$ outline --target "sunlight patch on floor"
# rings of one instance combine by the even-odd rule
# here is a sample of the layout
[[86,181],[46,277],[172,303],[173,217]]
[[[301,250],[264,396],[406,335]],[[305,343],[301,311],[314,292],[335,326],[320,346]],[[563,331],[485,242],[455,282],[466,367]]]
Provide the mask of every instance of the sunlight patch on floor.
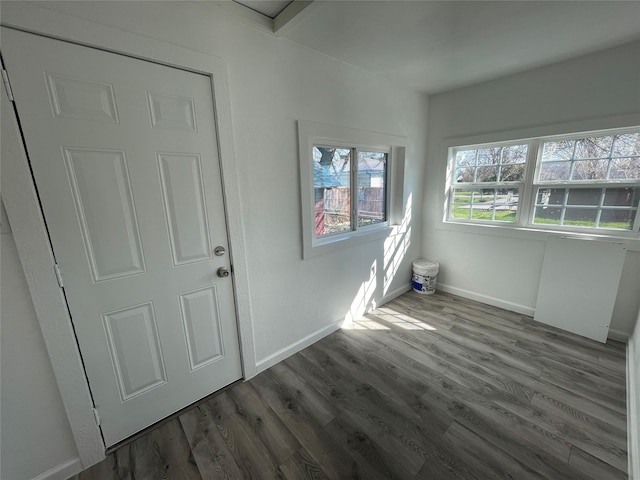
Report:
[[390,330],[398,328],[405,330],[437,331],[437,328],[423,321],[388,308],[381,307],[374,310],[369,314],[360,316],[342,324],[342,329],[353,330]]
[[435,331],[436,328],[424,322],[406,315],[401,314],[397,315],[383,314],[376,315],[385,321],[405,330],[424,330]]
[[349,330],[391,330],[391,328],[382,324],[366,318],[362,318],[352,322],[347,325],[343,324],[342,329]]

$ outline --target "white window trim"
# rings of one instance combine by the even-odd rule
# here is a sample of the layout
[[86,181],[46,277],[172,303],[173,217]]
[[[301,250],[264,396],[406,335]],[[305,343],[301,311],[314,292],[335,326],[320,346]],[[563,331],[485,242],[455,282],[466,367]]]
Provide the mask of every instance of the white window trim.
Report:
[[[531,159],[537,148],[536,142],[532,140],[516,140],[470,145],[448,147],[447,163],[446,200],[444,217],[443,221],[450,223],[463,223],[477,225],[502,225],[508,227],[521,226],[523,218],[527,218],[528,208],[522,208],[524,202],[519,199],[527,200],[531,195],[531,186],[527,180],[531,174],[530,169]],[[501,147],[517,145],[519,144],[527,144],[528,146],[525,164],[525,170],[522,181],[516,182],[505,182],[463,183],[453,184],[452,179],[455,172],[455,166],[454,151],[459,150],[477,148],[489,146],[500,145]],[[458,186],[472,188],[477,188],[480,186],[488,188],[519,188],[520,190],[518,206],[514,222],[485,221],[481,220],[461,219],[451,218],[451,211],[453,205],[451,194],[454,186]]]
[[[454,139],[449,137],[443,146],[447,160],[445,187],[443,199],[444,203],[442,222],[439,228],[449,230],[459,228],[463,231],[493,235],[501,235],[521,237],[523,233],[530,238],[528,231],[535,236],[553,234],[564,236],[574,236],[579,238],[616,239],[629,241],[634,244],[640,244],[640,234],[638,230],[640,218],[640,207],[636,212],[635,230],[629,231],[610,229],[585,228],[533,223],[535,194],[539,186],[547,186],[551,188],[576,187],[597,185],[606,186],[638,186],[637,182],[622,181],[546,182],[536,182],[539,165],[539,149],[544,141],[578,139],[590,135],[609,134],[613,133],[618,134],[638,130],[640,126],[628,126],[635,121],[619,127],[581,129],[577,128],[570,133],[550,135],[539,134],[516,136],[509,138],[509,134],[496,135],[493,141],[489,135]],[[529,144],[525,173],[522,181],[523,187],[516,217],[516,221],[512,223],[449,218],[452,203],[451,194],[453,185],[452,180],[455,168],[453,156],[454,150],[477,148],[498,145],[518,144],[525,143]],[[486,184],[489,189],[493,184]]]
[[[406,141],[405,137],[377,133],[305,121],[298,121],[299,158],[300,164],[300,180],[303,245],[303,259],[308,259],[368,242],[384,238],[390,234],[392,225],[396,224],[401,215],[403,194],[402,185],[398,180],[404,170],[404,161]],[[342,233],[333,234],[317,238],[315,234],[314,199],[314,185],[312,157],[312,149],[314,145],[333,146],[388,153],[386,179],[385,183],[387,208],[386,221]]]

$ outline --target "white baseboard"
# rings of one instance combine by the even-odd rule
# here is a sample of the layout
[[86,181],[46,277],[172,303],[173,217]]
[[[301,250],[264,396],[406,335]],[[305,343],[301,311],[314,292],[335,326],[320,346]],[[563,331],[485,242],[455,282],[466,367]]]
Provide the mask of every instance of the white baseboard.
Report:
[[[442,291],[501,308],[533,317],[535,313],[535,308],[502,300],[497,298],[444,284],[438,283],[436,289]],[[609,329],[607,338],[624,343],[629,342],[629,334],[625,332],[613,329]]]
[[267,369],[321,339],[339,329],[343,322],[343,318],[310,334],[298,341],[287,346],[261,360],[256,363],[256,374],[257,374]]
[[503,300],[493,297],[452,286],[438,283],[435,290],[439,290],[483,303],[533,317],[535,312],[535,308]]
[[629,334],[618,330],[610,329],[609,330],[607,336],[607,338],[624,343],[628,343],[629,339]]
[[82,466],[80,458],[74,458],[58,465],[35,477],[31,480],[65,480],[72,476],[82,472]]
[[386,294],[381,302],[378,306],[380,306],[384,304],[389,302],[399,296],[413,289],[410,283],[407,284],[393,291]]
[[[298,341],[291,344],[268,356],[263,359],[256,362],[256,375],[290,356],[320,340],[326,336],[338,330],[343,324],[346,318],[342,318],[312,333]],[[377,306],[380,306],[403,294],[411,290],[411,285],[408,284],[386,294]]]
[[[640,385],[637,384],[636,379],[640,378],[639,366],[633,360],[636,356],[635,348],[638,343],[632,341],[627,344],[627,412],[628,426],[627,430],[628,434],[628,464],[629,480],[640,480],[640,416],[638,396],[640,393]],[[640,325],[636,329],[635,335],[640,334]]]

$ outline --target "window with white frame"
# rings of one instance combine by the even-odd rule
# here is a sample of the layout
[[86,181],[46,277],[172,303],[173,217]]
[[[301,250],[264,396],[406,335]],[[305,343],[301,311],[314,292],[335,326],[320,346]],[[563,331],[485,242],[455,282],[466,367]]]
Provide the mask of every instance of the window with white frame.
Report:
[[314,145],[312,149],[314,193],[314,218],[316,238],[357,230],[387,221],[387,172],[388,152],[332,145]]
[[[298,123],[299,137],[303,236],[303,257],[307,258],[328,252],[334,249],[354,245],[387,235],[394,204],[398,208],[397,202],[392,202],[392,181],[393,172],[403,160],[405,138],[301,121]],[[395,191],[395,197],[402,197],[402,192]]]
[[640,127],[624,129],[529,139],[518,142],[487,144],[474,146],[454,147],[449,150],[448,207],[446,221],[514,226],[530,228],[541,228],[571,232],[595,232],[614,235],[630,235],[638,232],[640,225],[639,205],[640,197]]
[[451,189],[451,199],[450,218],[464,220],[513,223],[518,219],[518,204],[525,178],[525,168],[529,146],[526,142],[517,144],[505,144],[471,148],[454,149],[454,171]]

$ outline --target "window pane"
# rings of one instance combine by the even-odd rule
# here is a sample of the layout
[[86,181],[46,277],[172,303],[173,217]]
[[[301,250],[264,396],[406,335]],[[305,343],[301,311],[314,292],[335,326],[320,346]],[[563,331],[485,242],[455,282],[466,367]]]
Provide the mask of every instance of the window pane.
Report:
[[471,210],[469,205],[468,204],[466,205],[454,205],[451,216],[456,219],[469,219]]
[[606,209],[602,211],[599,226],[599,228],[607,228],[616,229],[631,230],[636,213],[636,210],[628,210]]
[[538,190],[536,204],[544,206],[550,205],[560,205],[564,204],[565,192],[565,188],[542,188]]
[[605,193],[603,206],[620,206],[637,207],[640,196],[640,188],[608,188]]
[[471,201],[471,197],[473,192],[468,190],[454,190],[453,195],[453,203],[456,204],[469,204]]
[[493,189],[480,189],[472,192],[472,201],[473,207],[481,209],[489,206],[493,204],[495,192]]
[[543,149],[542,160],[543,162],[552,161],[564,161],[571,160],[573,157],[575,141],[561,141],[557,142],[544,142]]
[[461,190],[455,190],[452,197],[453,201],[452,206],[451,217],[457,219],[471,219],[487,221],[506,222],[515,222],[519,195],[519,189],[495,188],[487,188],[485,189]]
[[574,162],[574,169],[572,175],[572,180],[599,180],[606,179],[609,161],[607,160],[583,160]]
[[525,145],[516,145],[508,147],[503,147],[502,158],[502,164],[521,163],[525,163],[528,149],[528,145],[524,144]]
[[[537,191],[534,224],[551,224],[577,227],[596,228],[632,229],[635,214],[640,198],[640,188],[606,188],[603,203],[604,207],[599,207],[603,188],[592,188],[582,189],[572,188],[568,189],[562,188],[552,189],[544,188]],[[596,227],[597,214],[600,209],[600,218],[598,226]],[[568,193],[566,207],[563,206],[565,193]]]
[[550,162],[548,163],[543,163],[540,168],[539,181],[560,181],[569,179],[570,167],[570,162]]
[[580,182],[610,180],[640,180],[640,132],[613,136],[609,135],[586,137],[578,140],[551,142],[543,142],[541,161],[537,181],[543,182],[566,181],[576,181]]
[[452,218],[461,219],[466,219],[470,218],[470,210],[471,212],[470,204],[471,200],[472,192],[467,190],[454,190],[452,197],[453,202],[452,206],[451,215]]
[[474,181],[475,167],[471,166],[465,167],[460,167],[456,169],[455,180],[456,183],[467,182],[465,183],[470,183]]
[[351,230],[350,183],[351,174],[350,170],[351,150],[343,148],[327,146],[314,146],[312,154],[314,165],[315,217],[315,232],[317,237]]
[[521,181],[523,180],[525,165],[523,164],[512,164],[508,165],[502,165],[499,181],[503,182],[512,181]]
[[619,135],[615,136],[613,152],[613,157],[632,156],[640,156],[640,133],[634,133],[632,134],[627,134]]
[[477,150],[473,149],[473,150],[456,151],[455,164],[455,171],[454,182],[457,183],[465,182],[469,183],[474,181]]
[[499,166],[481,166],[477,168],[476,182],[493,182],[497,181],[498,171]]
[[595,227],[595,223],[597,214],[597,208],[567,208],[565,211],[563,225],[577,226],[582,227]]
[[386,187],[387,153],[358,151],[358,226],[363,226],[382,222],[386,221]]
[[574,158],[578,159],[601,158],[609,157],[613,140],[613,137],[609,136],[604,136],[600,137],[588,137],[577,141],[576,144],[575,154]]
[[475,183],[498,182],[519,182],[523,180],[528,149],[527,144],[509,146],[457,151],[455,155],[455,170],[453,183]]
[[481,189],[474,192],[472,199],[472,218],[482,220],[493,220],[493,210],[495,198],[495,190],[491,189]]
[[474,166],[475,164],[476,155],[477,151],[475,150],[470,150],[460,151],[456,152],[456,157],[455,159],[456,163],[456,167]]
[[636,157],[637,158],[619,158],[611,160],[611,165],[609,179],[626,179],[633,180],[640,179],[640,158]]
[[498,147],[493,148],[487,148],[478,150],[478,154],[477,165],[497,165],[500,163],[501,153],[502,148]]
[[592,205],[596,206],[600,204],[600,200],[602,189],[598,188],[599,189],[570,189],[567,202],[567,205]]
[[562,209],[560,208],[556,208],[543,206],[539,206],[535,208],[534,224],[551,224],[560,225],[561,221]]

